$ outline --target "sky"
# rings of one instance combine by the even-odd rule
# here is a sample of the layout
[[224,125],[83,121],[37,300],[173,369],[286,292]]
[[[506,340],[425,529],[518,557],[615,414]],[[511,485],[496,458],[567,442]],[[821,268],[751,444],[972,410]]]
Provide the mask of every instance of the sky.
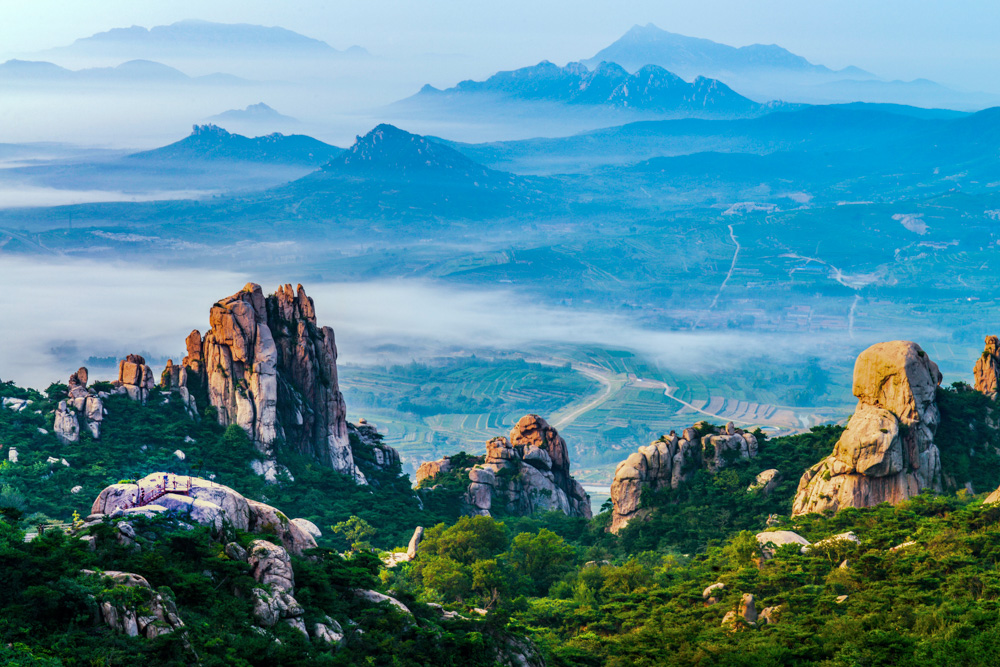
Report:
[[955,87],[976,90],[978,81],[995,79],[1000,69],[1000,52],[995,41],[1000,29],[1000,4],[992,0],[877,0],[683,0],[543,0],[472,1],[468,0],[305,0],[281,2],[254,0],[172,0],[166,3],[125,0],[0,0],[0,57],[6,58],[69,43],[77,38],[115,27],[160,25],[188,18],[281,26],[323,40],[340,49],[357,43],[377,55],[393,57],[432,53],[464,56],[494,70],[528,65],[546,59],[559,63],[590,57],[635,24],[653,23],[664,29],[739,46],[754,43],[776,43],[814,62],[837,68],[853,64],[891,79],[929,78]]

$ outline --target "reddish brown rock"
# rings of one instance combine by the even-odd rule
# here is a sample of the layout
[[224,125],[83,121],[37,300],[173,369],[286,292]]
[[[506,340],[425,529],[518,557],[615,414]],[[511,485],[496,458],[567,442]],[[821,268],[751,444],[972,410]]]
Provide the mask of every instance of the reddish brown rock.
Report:
[[[508,513],[523,516],[545,511],[561,511],[567,515],[590,518],[592,514],[589,495],[571,475],[568,451],[565,441],[543,418],[533,414],[522,417],[512,430],[509,438],[497,437],[488,442],[485,462],[471,468],[469,472],[470,483],[465,499],[467,513],[489,515],[496,502],[500,502]],[[428,466],[423,472],[430,473],[432,466]]]
[[152,371],[142,355],[130,354],[119,362],[119,373],[115,386],[123,390],[134,400],[145,403],[150,392],[154,387],[154,377]]
[[[265,298],[259,285],[249,282],[241,291],[214,304],[210,312],[210,329],[203,337],[195,330],[186,339],[187,354],[175,380],[181,386],[188,386],[195,379],[205,388],[210,404],[217,408],[220,424],[236,424],[246,431],[260,452],[271,458],[273,444],[280,440],[289,448],[364,482],[364,475],[355,467],[343,396],[340,392],[336,366],[337,354],[333,329],[317,325],[314,305],[300,284],[294,291],[290,285],[283,285],[272,295]],[[376,459],[381,459],[380,467],[389,468],[399,460],[393,449],[377,445]],[[174,372],[171,368],[170,382],[174,383]]]
[[854,368],[854,394],[860,399],[857,408],[830,456],[803,473],[793,505],[793,515],[852,507],[869,507],[885,502],[896,504],[916,495],[926,488],[941,490],[941,469],[939,452],[933,440],[940,418],[936,402],[936,392],[942,377],[936,365],[916,343],[904,341],[875,344],[860,354]]
[[998,377],[1000,377],[1000,339],[993,335],[985,337],[985,344],[983,352],[977,360],[974,368],[975,390],[995,398],[998,392]]
[[294,291],[287,283],[266,299],[267,321],[277,349],[279,422],[283,428],[286,442],[300,453],[311,456],[338,470],[354,472],[354,463],[349,441],[345,401],[340,391],[336,364],[337,352],[333,328],[318,326],[313,301],[299,284]]

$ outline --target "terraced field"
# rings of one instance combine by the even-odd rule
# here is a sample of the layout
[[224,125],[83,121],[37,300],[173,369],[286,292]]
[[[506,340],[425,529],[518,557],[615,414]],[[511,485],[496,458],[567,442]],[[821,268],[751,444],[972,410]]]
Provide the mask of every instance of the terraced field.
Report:
[[636,448],[672,430],[679,430],[703,419],[719,423],[732,420],[745,427],[760,426],[773,435],[799,431],[816,424],[840,420],[850,414],[850,396],[820,407],[791,407],[776,400],[781,392],[804,378],[765,377],[768,367],[776,374],[784,369],[754,361],[759,377],[737,372],[692,374],[670,372],[630,352],[568,347],[543,356],[483,358],[462,357],[396,367],[343,366],[340,377],[352,420],[363,417],[377,424],[389,443],[400,451],[406,469],[412,473],[420,462],[463,451],[481,453],[488,438],[506,434],[518,418],[531,411],[542,415],[558,428],[570,446],[575,476],[598,488],[609,483],[616,465]]

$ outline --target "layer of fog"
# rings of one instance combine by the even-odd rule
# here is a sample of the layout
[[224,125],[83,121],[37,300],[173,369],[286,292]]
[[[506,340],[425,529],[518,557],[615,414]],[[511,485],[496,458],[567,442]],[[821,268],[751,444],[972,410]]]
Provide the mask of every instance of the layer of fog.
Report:
[[[797,364],[808,357],[818,356],[843,365],[880,336],[876,331],[851,339],[845,334],[760,335],[747,332],[684,332],[651,330],[621,316],[585,310],[543,305],[536,300],[510,290],[476,290],[420,281],[401,280],[360,283],[305,283],[315,301],[319,322],[335,328],[341,363],[382,365],[447,355],[495,350],[558,358],[573,346],[632,350],[667,367],[686,371],[736,373],[744,359],[764,356]],[[113,360],[135,351],[149,356],[154,366],[184,356],[183,338],[193,329],[207,329],[209,308],[216,300],[239,290],[249,280],[261,282],[267,292],[275,288],[266,274],[252,275],[222,270],[165,270],[141,264],[29,259],[0,254],[0,341],[0,378],[39,388],[66,377],[89,358],[104,359],[108,368],[95,370],[95,378],[111,378]],[[294,284],[299,278],[291,268],[281,278]]]
[[41,207],[110,202],[135,202],[198,198],[211,194],[211,191],[187,190],[153,191],[139,194],[110,190],[84,190],[60,189],[20,184],[15,185],[0,182],[0,208]]

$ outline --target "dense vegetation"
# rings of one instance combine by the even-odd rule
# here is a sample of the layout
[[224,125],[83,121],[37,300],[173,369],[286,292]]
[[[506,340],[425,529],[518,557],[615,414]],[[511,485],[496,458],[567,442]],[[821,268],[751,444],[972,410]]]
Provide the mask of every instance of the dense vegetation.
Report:
[[[530,517],[461,517],[458,499],[468,477],[444,474],[415,493],[398,470],[380,471],[368,465],[362,443],[355,442],[370,488],[358,487],[345,477],[298,457],[282,458],[292,478],[268,485],[248,468],[256,453],[240,429],[219,427],[210,409],[193,422],[174,397],[155,391],[146,407],[112,396],[100,442],[83,433],[78,444],[60,446],[51,433],[53,399],[66,389],[56,384],[44,393],[1,384],[0,395],[33,400],[22,412],[0,409],[0,444],[18,449],[18,461],[0,465],[0,659],[14,665],[156,664],[259,665],[285,664],[490,665],[520,636],[529,636],[551,666],[802,664],[849,665],[996,664],[1000,659],[1000,576],[1000,506],[986,506],[962,487],[988,492],[1000,484],[1000,438],[993,426],[990,400],[960,385],[938,392],[942,419],[937,435],[947,487],[945,495],[926,494],[901,505],[788,518],[801,471],[830,453],[842,427],[824,426],[798,436],[761,440],[757,459],[734,462],[716,475],[701,471],[682,487],[643,496],[651,516],[611,536],[609,507],[589,522],[555,513]],[[219,540],[165,518],[135,521],[139,550],[118,545],[110,523],[89,529],[99,537],[96,550],[57,529],[24,543],[24,531],[47,519],[67,521],[74,510],[86,514],[93,496],[106,484],[159,470],[215,477],[217,481],[322,526],[321,550],[293,560],[296,599],[305,607],[307,626],[326,614],[343,625],[349,640],[337,651],[280,624],[271,633],[254,630],[248,565],[227,557]],[[151,640],[121,636],[94,619],[100,601],[143,603],[142,595],[79,571],[86,568],[129,571],[145,576],[159,593],[175,603],[187,630]],[[859,539],[814,545],[807,553],[792,545],[764,555],[755,536],[770,519],[770,523],[814,542],[852,530]],[[417,557],[388,570],[372,551],[403,545],[415,525],[428,526]],[[722,624],[746,592],[756,597],[756,608],[775,607],[771,622]],[[355,598],[352,588],[384,590],[406,604],[413,616]],[[748,489],[759,470],[778,468],[782,480],[769,495]],[[701,594],[704,588],[718,582],[726,584],[710,606]],[[255,536],[236,533],[226,536],[246,546]],[[448,620],[434,604],[460,613]]]

